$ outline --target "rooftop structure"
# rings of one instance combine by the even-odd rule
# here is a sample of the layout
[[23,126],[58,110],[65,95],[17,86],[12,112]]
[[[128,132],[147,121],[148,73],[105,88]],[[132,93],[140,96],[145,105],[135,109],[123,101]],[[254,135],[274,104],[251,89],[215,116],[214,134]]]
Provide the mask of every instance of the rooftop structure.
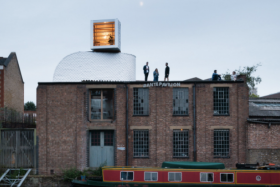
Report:
[[93,51],[117,52],[121,52],[121,24],[119,20],[117,19],[108,19],[104,20],[92,20],[90,24],[90,36],[91,34],[90,46]]

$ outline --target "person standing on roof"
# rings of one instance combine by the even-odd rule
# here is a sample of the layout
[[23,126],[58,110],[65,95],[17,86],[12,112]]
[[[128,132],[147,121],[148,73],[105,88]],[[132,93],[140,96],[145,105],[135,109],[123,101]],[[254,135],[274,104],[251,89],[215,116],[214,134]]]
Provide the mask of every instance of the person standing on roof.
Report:
[[236,81],[237,77],[236,73],[237,72],[233,71],[231,76],[231,80],[234,81]]
[[145,77],[145,81],[147,81],[149,73],[149,69],[148,62],[146,62],[146,64],[143,68],[144,73]]
[[170,67],[169,69],[168,63],[166,63],[165,74],[164,82],[165,80],[166,82],[166,78],[168,82],[169,81]]

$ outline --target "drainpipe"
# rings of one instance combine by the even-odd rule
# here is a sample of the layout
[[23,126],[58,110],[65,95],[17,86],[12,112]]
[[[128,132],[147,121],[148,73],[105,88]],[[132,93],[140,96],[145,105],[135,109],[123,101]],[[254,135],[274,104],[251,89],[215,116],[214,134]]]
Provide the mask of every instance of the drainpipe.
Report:
[[125,84],[126,86],[126,166],[128,166],[128,88],[127,84]]
[[195,162],[197,161],[197,157],[196,142],[196,84],[194,84],[193,89],[193,157]]

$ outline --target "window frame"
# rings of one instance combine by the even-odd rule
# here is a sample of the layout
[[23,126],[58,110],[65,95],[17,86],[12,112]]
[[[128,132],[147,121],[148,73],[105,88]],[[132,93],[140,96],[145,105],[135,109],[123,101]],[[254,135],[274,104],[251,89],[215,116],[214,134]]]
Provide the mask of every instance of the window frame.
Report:
[[[230,87],[213,87],[213,116],[230,116]],[[219,114],[218,112],[216,115],[215,111],[218,111],[219,112],[219,110],[215,110],[215,107],[218,107],[214,105],[216,104],[214,103],[221,104],[227,103],[228,107],[227,105],[227,113],[226,113]],[[227,96],[229,97],[225,98],[225,91],[222,91],[218,89],[225,89],[223,90],[227,89]],[[225,102],[219,101],[222,100],[226,100],[226,99],[229,101]],[[215,99],[215,92],[217,97]],[[222,97],[219,96],[221,95]],[[223,106],[218,106],[221,107]],[[224,105],[223,107],[225,107]],[[225,111],[224,109],[223,111]]]
[[[113,89],[107,88],[109,89],[104,88],[106,89],[101,88],[98,88],[94,89],[89,89],[89,96],[88,101],[89,101],[88,105],[88,109],[89,115],[88,113],[89,121],[95,122],[93,121],[109,121],[107,122],[113,121],[115,116],[114,117],[115,109],[115,90]],[[92,119],[91,116],[91,92],[95,90],[100,90],[101,92],[101,99],[100,97],[101,103],[101,107],[100,105],[101,111],[101,118],[99,119]],[[112,115],[112,119],[103,119],[103,101],[102,103],[103,99],[103,92],[104,90],[108,91],[108,90],[113,92],[113,101],[112,105],[113,105]]]
[[[133,87],[133,116],[149,116],[150,114],[150,113],[149,106],[150,108],[149,101],[149,88],[139,88],[135,87],[134,89]],[[148,90],[147,92],[147,96],[146,100],[147,104],[145,105],[147,105],[147,109],[146,114],[144,114],[144,110],[143,109],[143,114],[139,114],[139,110],[137,115],[135,112],[135,107],[136,109],[135,102],[136,104],[135,100],[136,101],[135,97],[135,93],[136,89],[139,95],[139,89]]]
[[[144,181],[158,181],[158,172],[144,172]],[[146,180],[145,177],[145,173],[150,173],[151,175],[151,180]],[[157,180],[152,180],[152,174],[155,173],[156,173],[157,177]]]
[[[189,116],[189,88],[184,88],[185,87],[181,88],[173,88],[172,91],[172,115],[175,116]],[[177,106],[174,106],[174,90],[179,90],[176,92],[187,92],[186,98],[188,101],[187,103],[188,107],[187,105],[187,110],[186,114],[174,114],[175,109],[173,108]],[[178,105],[177,107],[179,107]]]
[[[214,129],[213,132],[213,154],[214,158],[230,158],[230,129]],[[221,131],[228,132],[228,146],[227,144],[228,148],[228,155],[216,155],[220,153],[219,152],[215,152],[215,131]],[[216,141],[220,141],[222,140],[218,140]],[[222,144],[223,146],[226,144]],[[227,148],[222,148],[225,149]]]
[[[149,138],[150,135],[149,130],[135,129],[133,131],[133,158],[149,158],[149,154],[150,155],[149,153],[150,149],[150,136]],[[135,144],[134,146],[135,142],[134,138],[136,130],[137,131],[148,132],[148,155],[146,156],[135,156],[134,152],[135,154]],[[139,150],[138,153],[139,154],[140,154]]]
[[[214,174],[213,172],[200,172],[200,182],[214,182]],[[213,180],[213,181],[209,181],[208,179],[208,175],[207,176],[207,181],[202,181],[201,178],[201,174],[207,174],[212,174],[213,178],[212,176]]]
[[[183,129],[185,130],[174,129],[173,132],[173,147],[172,152],[173,150],[173,156],[172,154],[173,158],[189,158],[189,130]],[[174,133],[175,133],[177,132],[181,133],[179,132],[187,132],[187,156],[174,156],[174,148],[175,150],[174,145],[175,141],[174,140]]]
[[[134,181],[134,171],[121,171],[120,174],[120,181]],[[131,180],[122,180],[121,176],[122,174],[122,172],[127,172],[125,173],[132,172],[133,174],[133,179]]]
[[[168,182],[182,182],[182,172],[168,172]],[[180,173],[181,175],[181,180],[179,181],[175,181],[175,175],[174,177],[174,181],[170,181],[169,173],[170,175],[172,173]]]
[[[234,173],[220,173],[220,182],[223,183],[234,183]],[[221,175],[224,174],[232,174],[233,176],[233,181],[232,182],[226,181],[228,182],[221,181]],[[228,180],[228,177],[227,178]]]

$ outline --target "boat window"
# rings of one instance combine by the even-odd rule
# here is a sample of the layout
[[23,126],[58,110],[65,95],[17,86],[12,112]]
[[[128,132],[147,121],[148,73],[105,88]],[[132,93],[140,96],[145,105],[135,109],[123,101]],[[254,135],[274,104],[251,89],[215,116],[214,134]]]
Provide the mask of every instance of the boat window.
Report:
[[127,180],[132,181],[133,179],[133,172],[121,172],[121,180],[124,181],[122,180]]
[[145,172],[144,175],[144,180],[147,181],[157,181],[158,179],[158,173],[156,172]]
[[234,182],[234,177],[233,173],[222,173],[221,172],[220,177],[221,182]]
[[200,181],[203,182],[213,182],[214,176],[214,174],[212,173],[200,173]]
[[178,182],[182,181],[182,173],[178,172],[169,172],[168,175],[168,181],[171,181],[169,182],[174,181]]

